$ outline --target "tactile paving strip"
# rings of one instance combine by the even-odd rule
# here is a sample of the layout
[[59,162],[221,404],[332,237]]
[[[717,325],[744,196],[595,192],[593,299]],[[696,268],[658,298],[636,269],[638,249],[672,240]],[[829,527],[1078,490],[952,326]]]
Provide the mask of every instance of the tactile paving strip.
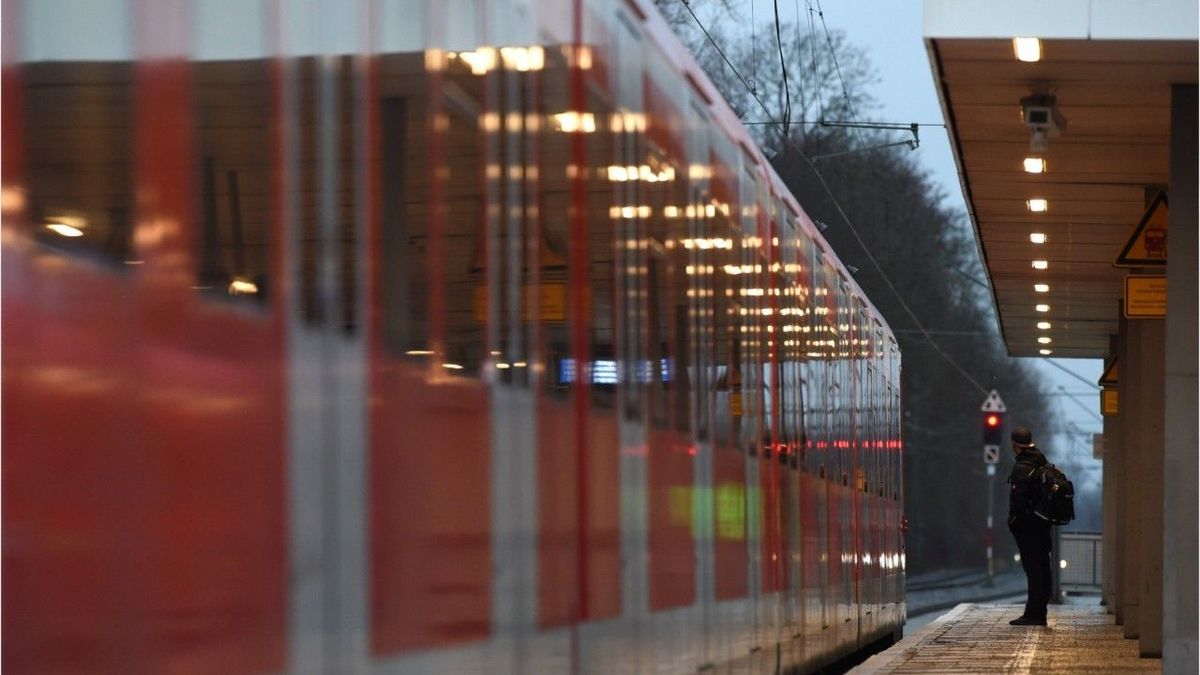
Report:
[[871,658],[850,673],[857,675],[960,673],[1034,673],[1038,674],[1087,673],[1162,673],[1162,659],[1138,658],[1138,641],[1123,638],[1121,629],[1101,606],[1051,606],[1047,627],[1018,627],[1009,625],[1008,621],[1021,615],[1021,605],[963,604],[886,651]]

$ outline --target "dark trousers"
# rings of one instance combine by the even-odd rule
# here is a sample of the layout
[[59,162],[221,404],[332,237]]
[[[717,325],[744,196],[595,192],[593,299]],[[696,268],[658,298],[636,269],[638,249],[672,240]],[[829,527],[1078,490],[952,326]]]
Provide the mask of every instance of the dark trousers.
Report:
[[1052,546],[1050,524],[1033,516],[1027,516],[1018,519],[1012,528],[1021,558],[1022,566],[1027,577],[1027,599],[1024,616],[1045,619],[1051,592],[1051,568]]

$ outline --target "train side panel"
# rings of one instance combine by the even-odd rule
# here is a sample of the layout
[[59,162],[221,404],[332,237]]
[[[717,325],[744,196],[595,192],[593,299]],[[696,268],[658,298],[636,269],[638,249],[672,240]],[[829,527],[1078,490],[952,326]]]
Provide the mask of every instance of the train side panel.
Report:
[[754,673],[816,668],[899,628],[904,618],[899,356],[894,337],[651,3],[641,0],[430,2],[425,0],[152,2],[144,0],[5,2],[3,81],[4,626],[5,666],[15,672],[675,672],[709,668]]

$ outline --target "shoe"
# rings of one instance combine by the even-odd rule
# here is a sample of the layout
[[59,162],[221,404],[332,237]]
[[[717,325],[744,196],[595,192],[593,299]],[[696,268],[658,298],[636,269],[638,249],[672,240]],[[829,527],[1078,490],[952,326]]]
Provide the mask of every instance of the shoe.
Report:
[[1045,618],[1039,618],[1024,616],[1010,621],[1009,624],[1016,626],[1046,626],[1047,622]]

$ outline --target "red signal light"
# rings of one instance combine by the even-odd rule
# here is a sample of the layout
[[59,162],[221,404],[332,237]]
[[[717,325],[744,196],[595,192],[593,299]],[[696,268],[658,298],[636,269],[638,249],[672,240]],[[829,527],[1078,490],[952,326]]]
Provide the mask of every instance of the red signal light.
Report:
[[995,414],[989,414],[985,419],[985,423],[988,428],[996,428],[1000,426],[1000,416]]

